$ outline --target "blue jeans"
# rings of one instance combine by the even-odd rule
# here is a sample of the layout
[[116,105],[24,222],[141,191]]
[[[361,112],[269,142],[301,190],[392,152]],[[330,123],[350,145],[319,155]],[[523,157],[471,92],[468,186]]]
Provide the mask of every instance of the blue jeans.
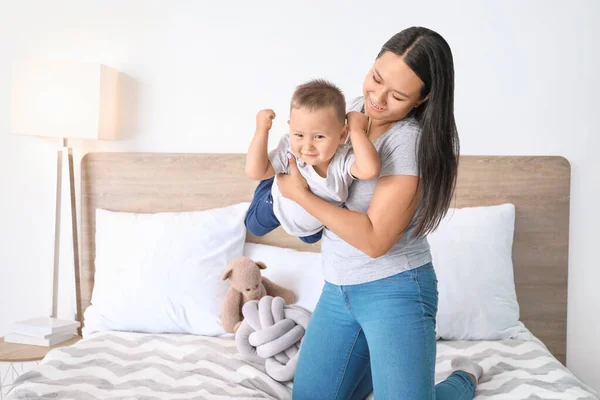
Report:
[[[248,231],[255,236],[263,236],[280,226],[280,222],[275,215],[273,209],[273,199],[271,193],[271,189],[274,181],[274,177],[261,181],[255,190],[254,196],[247,212],[245,219],[245,224]],[[299,238],[306,243],[316,243],[321,239],[323,231],[322,230],[314,234]]]
[[434,267],[430,264],[383,279],[358,285],[340,286],[326,283],[303,340],[293,387],[293,398],[298,400],[311,399],[363,399],[373,390],[376,400],[472,399],[474,395],[474,385],[466,372],[458,371],[436,386],[434,381],[436,354],[435,322],[438,302],[437,281]]

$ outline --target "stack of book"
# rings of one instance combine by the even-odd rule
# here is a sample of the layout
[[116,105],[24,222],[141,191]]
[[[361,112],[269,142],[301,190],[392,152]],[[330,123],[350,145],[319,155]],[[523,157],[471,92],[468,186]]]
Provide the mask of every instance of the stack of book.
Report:
[[4,337],[5,343],[12,343],[50,347],[69,340],[75,336],[77,329],[80,325],[79,321],[68,320],[46,317],[41,317],[18,322],[14,324],[13,331]]

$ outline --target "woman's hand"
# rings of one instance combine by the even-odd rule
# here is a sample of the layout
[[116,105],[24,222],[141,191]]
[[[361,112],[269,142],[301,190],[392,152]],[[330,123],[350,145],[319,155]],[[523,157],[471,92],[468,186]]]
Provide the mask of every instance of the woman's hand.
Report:
[[279,174],[277,178],[277,184],[280,192],[283,196],[300,204],[303,197],[310,193],[306,180],[300,173],[296,164],[296,160],[294,156],[288,157],[289,159],[290,174]]

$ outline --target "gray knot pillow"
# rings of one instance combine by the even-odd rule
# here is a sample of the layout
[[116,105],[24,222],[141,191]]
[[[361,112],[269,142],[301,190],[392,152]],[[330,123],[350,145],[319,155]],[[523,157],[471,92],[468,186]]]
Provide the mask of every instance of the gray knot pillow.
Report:
[[266,373],[274,379],[280,382],[284,382],[292,380],[294,376],[298,359],[300,347],[311,315],[309,311],[298,306],[287,305],[283,299],[279,297],[264,296],[258,301],[250,301],[243,305],[242,312],[244,319],[235,336],[236,345],[238,350],[245,358],[254,362],[265,364]]

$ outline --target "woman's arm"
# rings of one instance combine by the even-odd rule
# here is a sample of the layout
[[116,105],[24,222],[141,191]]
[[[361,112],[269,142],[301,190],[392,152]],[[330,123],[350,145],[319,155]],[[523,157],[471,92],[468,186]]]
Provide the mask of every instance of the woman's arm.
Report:
[[275,172],[268,156],[268,137],[269,131],[272,125],[272,121],[275,117],[273,110],[260,110],[256,117],[257,125],[254,136],[248,150],[246,158],[245,171],[248,178],[257,180],[261,180],[269,178],[275,174]]
[[385,176],[378,180],[373,198],[366,214],[335,206],[321,199],[310,192],[305,180],[298,172],[295,160],[291,159],[290,164],[291,174],[278,176],[278,187],[284,196],[295,201],[343,240],[373,258],[377,258],[387,253],[398,240],[408,225],[416,209],[417,202],[415,198],[417,194],[418,177],[406,175]]
[[367,116],[359,112],[350,112],[347,116],[350,133],[350,138],[355,158],[354,162],[351,166],[350,171],[353,177],[364,180],[368,180],[376,178],[380,172],[380,160],[377,151],[367,136],[367,129],[368,121]]

